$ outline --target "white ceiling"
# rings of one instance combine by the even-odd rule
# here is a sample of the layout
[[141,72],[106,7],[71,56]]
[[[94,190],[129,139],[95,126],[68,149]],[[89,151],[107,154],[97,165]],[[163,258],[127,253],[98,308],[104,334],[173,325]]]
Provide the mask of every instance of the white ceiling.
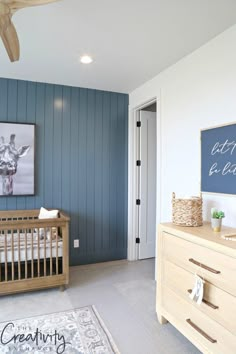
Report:
[[[183,57],[190,53],[226,29],[236,23],[236,0],[84,0],[62,0],[48,5],[21,10],[14,15],[13,20],[17,29],[21,46],[21,57],[18,63],[10,63],[2,43],[0,43],[0,76],[5,77],[91,88],[128,93]],[[79,61],[79,56],[85,53],[91,54],[94,59],[93,65],[82,65]]]

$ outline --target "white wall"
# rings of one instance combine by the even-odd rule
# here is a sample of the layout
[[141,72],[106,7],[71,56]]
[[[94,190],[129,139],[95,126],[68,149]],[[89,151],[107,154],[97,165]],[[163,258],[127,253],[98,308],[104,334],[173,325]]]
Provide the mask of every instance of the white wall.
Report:
[[[161,116],[161,221],[169,221],[171,217],[171,200],[172,190],[178,195],[199,195],[200,187],[200,129],[236,121],[236,26],[234,26],[173,66],[160,74],[137,89],[130,94],[130,110],[155,96],[160,97]],[[204,194],[204,219],[210,219],[210,209],[212,205],[223,209],[226,214],[224,224],[236,227],[236,196],[214,195]]]

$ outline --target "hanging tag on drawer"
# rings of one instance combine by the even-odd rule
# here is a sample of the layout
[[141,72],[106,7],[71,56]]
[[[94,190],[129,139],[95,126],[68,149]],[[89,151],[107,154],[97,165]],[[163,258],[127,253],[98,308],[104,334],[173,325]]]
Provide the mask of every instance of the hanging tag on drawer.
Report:
[[196,302],[196,303],[200,305],[202,302],[203,297],[204,293],[204,280],[200,277],[197,275],[195,275],[195,281],[194,286],[190,295],[189,295],[192,300]]

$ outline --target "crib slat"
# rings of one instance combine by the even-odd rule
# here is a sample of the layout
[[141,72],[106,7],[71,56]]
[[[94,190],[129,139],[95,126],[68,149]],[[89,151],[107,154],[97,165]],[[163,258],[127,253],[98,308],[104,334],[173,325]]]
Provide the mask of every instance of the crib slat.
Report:
[[33,240],[33,229],[31,229],[31,278],[34,278],[34,255]]
[[7,231],[4,232],[5,236],[4,248],[5,256],[5,281],[8,281],[8,277],[7,266]]
[[52,228],[50,228],[50,274],[52,277],[52,236],[53,238],[52,233]]
[[28,273],[27,260],[27,231],[25,228],[25,279],[29,278],[28,277]]
[[44,228],[44,276],[46,276],[46,236],[47,238],[46,232],[46,228]]
[[40,277],[40,241],[39,228],[37,228],[37,237],[38,243],[37,241],[38,245],[38,258],[37,262],[38,272],[38,277]]
[[12,262],[11,266],[12,270],[12,279],[14,282],[15,277],[14,276],[14,239],[13,230],[11,230],[11,248]]
[[58,228],[56,228],[56,275],[58,275]]
[[21,259],[20,244],[20,233],[19,229],[17,230],[18,236],[18,278],[20,281],[21,277]]

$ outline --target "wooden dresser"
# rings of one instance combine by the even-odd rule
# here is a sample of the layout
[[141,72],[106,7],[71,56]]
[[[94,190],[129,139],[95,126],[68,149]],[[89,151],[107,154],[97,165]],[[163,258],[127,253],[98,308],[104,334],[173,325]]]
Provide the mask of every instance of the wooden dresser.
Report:
[[[169,223],[159,225],[157,256],[157,286],[156,309],[159,322],[163,324],[169,321],[201,351],[205,353],[236,354],[236,242],[223,240],[220,236],[223,234],[236,233],[236,229],[224,227],[220,233],[213,233],[209,222],[200,227],[179,227]],[[205,279],[204,300],[200,306],[189,298],[189,293],[193,287],[195,279],[194,273]]]

